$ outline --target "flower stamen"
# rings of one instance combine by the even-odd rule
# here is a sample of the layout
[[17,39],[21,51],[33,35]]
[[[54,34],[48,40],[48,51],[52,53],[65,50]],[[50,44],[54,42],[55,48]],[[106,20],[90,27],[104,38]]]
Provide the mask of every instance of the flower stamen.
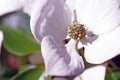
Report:
[[72,38],[78,41],[82,41],[85,40],[86,35],[86,31],[85,26],[84,24],[74,23],[75,24],[69,25],[68,30],[68,35]]

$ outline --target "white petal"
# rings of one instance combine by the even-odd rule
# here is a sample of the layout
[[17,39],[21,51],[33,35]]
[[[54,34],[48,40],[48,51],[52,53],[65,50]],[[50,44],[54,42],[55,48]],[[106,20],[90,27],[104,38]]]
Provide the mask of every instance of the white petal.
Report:
[[31,13],[32,4],[37,0],[19,0],[23,6],[23,11],[28,14],[30,15]]
[[106,68],[105,66],[95,66],[97,67],[93,67],[86,70],[84,72],[81,76],[83,80],[104,80],[105,76]]
[[[0,51],[1,51],[2,41],[3,41],[3,32],[2,31],[0,31]],[[0,52],[0,53],[2,53]]]
[[68,24],[69,26],[70,18],[68,14],[67,9],[67,8],[65,4],[64,0],[43,0],[45,1],[41,0],[37,0],[33,6],[32,9],[33,7],[31,14],[31,22],[30,20],[31,28],[32,32],[35,37],[38,41],[41,41],[41,38],[45,37],[43,36],[52,35],[54,37],[57,42],[63,41],[61,40],[64,38],[65,38]]
[[71,22],[72,24],[75,20],[75,15],[74,17],[75,13],[74,15],[75,6],[77,5],[75,5],[77,2],[77,0],[66,0],[66,3],[69,8],[71,12],[70,16],[71,14]]
[[106,69],[105,66],[96,66],[85,70],[82,74],[81,76],[76,77],[76,79],[74,80],[82,80],[80,79],[85,80],[104,80],[105,76]]
[[[58,45],[52,37],[48,36],[44,38],[43,39],[41,45],[42,54],[45,62],[46,71],[48,75],[57,76],[72,76],[80,74],[82,71],[83,73],[84,68],[83,61],[82,59],[74,49],[70,51],[67,51],[65,46],[62,46],[62,47]],[[72,42],[68,45],[70,46],[74,45],[73,43],[75,42]]]
[[88,62],[97,64],[105,62],[105,61],[110,59],[118,55],[119,53],[120,55],[120,35],[119,37],[120,33],[120,25],[119,27],[112,31],[112,32],[102,35],[99,36],[98,39],[93,42],[93,43],[85,45],[85,57]]
[[66,0],[66,3],[70,8],[75,9],[75,5],[77,0]]
[[19,1],[15,0],[11,0],[13,1],[9,0],[0,0],[0,16],[1,16],[10,12],[16,11],[22,8],[22,5]]
[[79,17],[77,17],[79,21],[87,26],[89,30],[91,30],[93,33],[98,34],[102,34],[108,32],[109,32],[117,27],[120,23],[120,13],[119,4],[117,0],[105,0],[107,1],[103,0],[76,0],[78,1],[76,5],[76,9],[77,15]]

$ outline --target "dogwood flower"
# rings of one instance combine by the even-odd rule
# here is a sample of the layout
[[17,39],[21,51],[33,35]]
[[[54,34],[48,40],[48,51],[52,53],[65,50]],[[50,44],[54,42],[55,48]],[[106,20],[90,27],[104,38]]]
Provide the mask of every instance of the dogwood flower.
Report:
[[[85,3],[87,5],[88,5],[84,10],[79,8],[79,4],[77,7],[75,6],[76,7],[76,11],[78,14],[77,16],[78,20],[81,20],[81,22],[86,24],[89,30],[93,32],[95,36],[93,36],[86,38],[86,40],[87,42],[91,42],[91,40],[93,40],[92,43],[87,43],[88,44],[84,45],[85,49],[85,57],[88,62],[93,63],[102,63],[107,60],[110,59],[119,54],[119,40],[120,38],[118,37],[119,33],[118,33],[120,28],[119,27],[120,21],[120,17],[119,15],[120,11],[118,2],[115,0],[111,0],[110,2],[106,1],[108,2],[100,1],[96,1],[92,3],[91,1],[87,3]],[[80,3],[84,5],[84,4],[83,2],[78,0],[78,2],[76,1],[78,3]],[[82,13],[79,11],[83,10]],[[91,3],[91,9],[90,6],[90,2]],[[92,4],[93,4],[95,5],[92,6]],[[97,34],[97,39],[96,37]],[[107,7],[108,6],[110,7]]]
[[13,1],[9,0],[0,0],[0,16],[4,15],[8,13],[20,10],[22,10],[30,15],[31,11],[31,6],[34,2],[36,0],[11,0]]
[[[61,44],[62,40],[67,36],[67,28],[70,24],[70,27],[73,23],[74,25],[74,21],[77,21],[77,24],[83,24],[86,30],[85,40],[79,41],[79,47],[84,47],[85,49],[85,59],[90,63],[99,64],[104,62],[114,57],[119,54],[120,50],[120,46],[119,44],[120,38],[119,36],[120,32],[120,28],[119,26],[120,22],[120,18],[119,14],[120,14],[119,4],[117,0],[106,0],[108,1],[100,0],[73,0],[58,0],[60,1],[52,0],[37,0],[33,6],[31,7],[33,8],[31,12],[31,22],[30,20],[31,28],[32,32],[36,39],[40,42],[41,42],[42,38],[51,34],[57,43]],[[48,58],[48,56],[45,57]]]
[[[70,23],[69,18],[70,18],[67,12],[67,6],[63,3],[65,3],[64,0],[58,0],[60,1],[52,0],[37,0],[33,6],[32,8],[33,8],[31,16],[31,22],[36,23],[36,24],[31,24],[31,26],[33,28],[30,30],[34,31],[34,29],[39,31],[37,31],[33,32],[34,35],[37,35],[35,37],[39,36],[38,41],[42,42],[41,43],[41,47],[42,53],[44,59],[46,71],[45,70],[45,74],[52,76],[74,76],[78,75],[83,72],[84,68],[83,60],[82,59],[79,55],[75,49],[75,46],[73,49],[73,45],[74,47],[76,42],[73,40],[72,40],[67,44],[65,46],[61,44],[62,39],[66,37],[66,26]],[[41,25],[43,25],[43,27],[41,31],[43,35],[42,35],[41,39],[39,33],[40,24]],[[58,16],[62,16],[60,17],[64,18],[63,20],[59,19],[58,20]],[[39,19],[42,21],[37,23],[36,22],[36,20]],[[45,78],[41,77],[40,80],[42,80]],[[40,23],[42,22],[45,22],[45,24]],[[54,16],[57,19],[53,19]],[[34,26],[37,25],[39,26],[33,27],[32,26]],[[39,15],[38,14],[38,13],[42,15],[41,16]],[[41,12],[44,11],[45,11],[45,13]],[[60,23],[56,23],[56,21],[58,22]],[[66,8],[66,9],[64,8],[65,6]],[[66,16],[68,18],[65,18]],[[61,26],[61,27],[59,26],[60,24]],[[54,31],[51,30],[55,29],[54,30]],[[47,7],[44,6],[46,5]],[[50,34],[51,36],[48,35]],[[58,38],[53,38],[56,37]],[[57,14],[59,15],[56,15]],[[48,19],[45,19],[46,18]]]

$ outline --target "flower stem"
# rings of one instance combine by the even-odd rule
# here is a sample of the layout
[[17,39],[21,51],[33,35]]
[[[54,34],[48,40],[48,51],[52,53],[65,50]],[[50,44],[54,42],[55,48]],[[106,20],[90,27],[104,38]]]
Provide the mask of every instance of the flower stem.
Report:
[[79,41],[77,39],[76,42],[75,48],[78,53],[79,53],[78,44]]
[[[79,42],[79,40],[76,40],[76,46],[75,47],[76,47],[76,51],[79,53],[80,56],[81,56],[84,62],[84,65],[85,65],[85,70],[86,68],[90,68],[90,67],[96,66],[97,64],[91,64],[87,62],[84,55],[84,50],[86,49],[83,47],[79,49],[78,47],[78,42]],[[99,64],[98,64],[99,65]]]

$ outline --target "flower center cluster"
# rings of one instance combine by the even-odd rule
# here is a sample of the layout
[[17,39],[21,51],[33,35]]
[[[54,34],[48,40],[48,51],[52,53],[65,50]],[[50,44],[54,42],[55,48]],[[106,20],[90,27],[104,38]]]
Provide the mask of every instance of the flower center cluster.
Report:
[[76,40],[77,40],[81,41],[85,39],[86,33],[85,25],[77,23],[75,23],[71,25],[68,27],[68,35],[72,38]]

